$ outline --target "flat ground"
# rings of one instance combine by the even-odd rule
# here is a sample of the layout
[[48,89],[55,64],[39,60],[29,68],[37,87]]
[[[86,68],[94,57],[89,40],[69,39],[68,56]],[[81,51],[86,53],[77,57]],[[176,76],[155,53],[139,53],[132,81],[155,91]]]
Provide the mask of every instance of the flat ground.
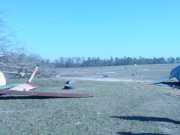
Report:
[[[80,68],[58,69],[59,75],[52,79],[36,79],[34,82],[41,87],[36,91],[58,91],[60,92],[66,79],[71,79],[75,81],[75,87],[74,92],[82,92],[95,94],[93,98],[81,99],[23,99],[19,98],[9,99],[0,99],[0,134],[5,135],[27,135],[31,134],[38,135],[114,135],[180,135],[180,96],[176,96],[173,94],[179,91],[177,90],[166,87],[162,87],[151,85],[151,82],[161,79],[167,76],[170,69],[176,65],[146,65],[144,66],[129,66],[111,67],[89,68]],[[23,80],[11,80],[11,82],[19,82]]]

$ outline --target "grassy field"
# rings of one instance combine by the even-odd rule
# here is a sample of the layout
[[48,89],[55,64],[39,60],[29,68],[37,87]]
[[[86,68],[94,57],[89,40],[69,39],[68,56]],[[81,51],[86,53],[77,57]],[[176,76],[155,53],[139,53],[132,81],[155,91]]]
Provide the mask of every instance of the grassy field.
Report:
[[[118,67],[84,68],[59,69],[59,76],[52,79],[37,79],[33,82],[40,87],[37,91],[56,91],[61,92],[64,82],[61,78],[65,79],[65,77],[71,78],[76,77],[86,77],[96,78],[95,80],[77,79],[75,81],[75,85],[76,89],[72,91],[77,92],[91,93],[95,96],[93,98],[79,99],[17,99],[0,99],[0,134],[5,135],[27,135],[31,134],[38,135],[114,135],[180,135],[180,97],[170,94],[177,91],[167,87],[162,87],[151,85],[147,82],[111,81],[95,81],[98,77],[102,79],[104,74],[107,74],[109,78],[140,80],[148,80],[153,81],[167,75],[170,69],[176,65],[146,65],[144,66],[126,66]],[[20,82],[23,80],[11,80],[11,82]]]

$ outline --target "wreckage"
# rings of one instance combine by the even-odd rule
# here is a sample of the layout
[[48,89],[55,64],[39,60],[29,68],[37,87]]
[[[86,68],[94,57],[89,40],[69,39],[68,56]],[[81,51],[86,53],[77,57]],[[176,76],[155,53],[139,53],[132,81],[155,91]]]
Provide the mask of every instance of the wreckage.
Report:
[[153,84],[157,85],[163,85],[161,84],[166,85],[170,87],[175,88],[176,88],[180,89],[180,65],[171,70],[170,75],[169,73],[169,78],[167,80],[158,82]]
[[171,79],[176,78],[180,83],[180,66],[175,67],[172,71],[171,71],[169,79]]
[[0,99],[1,97],[16,96],[21,96],[41,98],[85,98],[92,97],[92,95],[84,93],[80,93],[64,92],[44,92],[32,91],[37,88],[39,87],[33,85],[32,82],[33,79],[38,71],[38,67],[37,66],[27,82],[22,84],[20,84],[14,87],[7,87],[6,83],[6,79],[4,74],[2,73],[4,72],[0,72],[0,87],[5,87],[0,90]]

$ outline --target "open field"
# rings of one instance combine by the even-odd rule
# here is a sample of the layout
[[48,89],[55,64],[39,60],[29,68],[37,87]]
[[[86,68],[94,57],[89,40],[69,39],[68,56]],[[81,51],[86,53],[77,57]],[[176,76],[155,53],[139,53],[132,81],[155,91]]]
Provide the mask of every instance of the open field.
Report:
[[[47,79],[36,79],[34,83],[41,87],[37,91],[60,91],[64,84],[64,80],[69,79],[74,80],[76,89],[73,91],[92,93],[95,97],[84,99],[40,99],[16,98],[12,99],[4,98],[0,98],[0,134],[5,135],[27,135],[31,134],[38,135],[115,135],[180,135],[180,97],[172,95],[178,91],[167,87],[162,87],[150,85],[150,83],[163,78],[167,76],[170,69],[176,65],[146,65],[144,66],[132,66],[110,67],[88,68],[80,68],[58,69],[59,74],[55,78]],[[11,80],[9,81],[17,83],[24,80]]]
[[99,67],[81,68],[64,68],[56,70],[59,71],[59,75],[57,75],[57,77],[64,78],[69,78],[67,77],[74,78],[78,78],[78,77],[82,79],[83,78],[91,78],[97,79],[104,78],[108,79],[106,77],[115,79],[126,80],[137,80],[152,81],[161,79],[166,78],[169,74],[170,70],[176,66],[175,64],[169,65],[171,64],[166,64],[168,65],[145,65],[137,66],[139,65],[131,66],[124,66],[106,67]]

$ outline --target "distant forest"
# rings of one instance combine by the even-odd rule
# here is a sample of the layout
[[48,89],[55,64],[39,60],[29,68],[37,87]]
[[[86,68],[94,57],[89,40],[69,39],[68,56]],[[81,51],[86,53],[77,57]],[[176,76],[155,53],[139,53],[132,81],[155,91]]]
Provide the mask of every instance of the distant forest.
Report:
[[112,57],[108,59],[102,59],[98,57],[94,58],[95,57],[83,58],[78,57],[74,58],[64,58],[62,57],[51,63],[57,68],[60,67],[86,67],[103,66],[112,66],[129,65],[134,65],[151,64],[169,64],[180,63],[180,57],[174,58],[175,57],[163,58],[164,57],[156,58],[150,58],[138,57],[140,58],[124,57],[125,58]]
[[75,57],[69,58],[61,57],[58,59],[51,61],[47,59],[44,59],[37,55],[27,55],[24,53],[20,54],[17,52],[9,52],[5,54],[5,52],[0,58],[0,66],[3,62],[5,64],[17,66],[30,66],[38,65],[42,67],[58,68],[65,67],[87,67],[106,66],[113,66],[130,65],[134,65],[153,64],[171,64],[180,63],[180,57],[175,57],[177,58],[172,57],[166,58],[160,57],[162,58],[150,58],[138,57],[140,58],[122,57],[124,58],[113,57],[105,59],[102,59],[98,57],[91,57],[87,58],[81,57]]

